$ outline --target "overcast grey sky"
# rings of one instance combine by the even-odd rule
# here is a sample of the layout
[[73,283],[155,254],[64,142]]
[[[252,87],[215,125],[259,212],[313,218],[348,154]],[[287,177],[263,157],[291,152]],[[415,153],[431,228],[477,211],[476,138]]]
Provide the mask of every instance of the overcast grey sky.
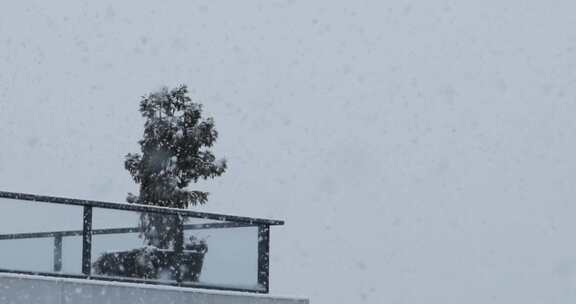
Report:
[[188,84],[195,98],[214,119],[221,135],[216,150],[229,161],[229,172],[213,182],[197,186],[213,192],[208,205],[197,210],[285,219],[288,224],[272,229],[272,294],[309,296],[314,303],[569,303],[576,299],[575,193],[576,26],[574,1],[446,1],[20,1],[0,3],[0,189],[122,202],[127,192],[137,190],[123,166],[124,154],[137,151],[143,125],[137,110],[139,97],[164,85]]

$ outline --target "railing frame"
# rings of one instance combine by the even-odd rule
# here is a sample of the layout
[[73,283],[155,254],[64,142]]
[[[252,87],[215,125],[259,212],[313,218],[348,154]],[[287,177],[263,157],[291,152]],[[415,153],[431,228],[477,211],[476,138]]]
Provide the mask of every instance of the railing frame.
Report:
[[[41,232],[10,234],[0,234],[0,240],[5,240],[39,238],[45,238],[50,237],[54,238],[54,257],[53,266],[54,272],[40,272],[0,269],[1,272],[27,274],[57,277],[79,278],[112,281],[143,283],[149,284],[237,291],[261,293],[269,293],[269,285],[270,225],[283,225],[284,221],[209,213],[198,212],[187,210],[134,204],[116,203],[30,194],[0,191],[0,198],[28,201],[33,202],[83,206],[83,230],[65,231]],[[244,227],[258,227],[258,244],[257,281],[261,288],[252,289],[233,286],[183,282],[179,280],[172,282],[147,280],[131,278],[98,276],[92,275],[91,270],[92,235],[107,234],[130,233],[141,231],[136,227],[115,228],[107,229],[92,229],[92,213],[93,207],[108,209],[158,213],[221,221],[226,223],[213,223],[184,225],[184,229],[206,229]],[[62,247],[63,237],[82,236],[82,274],[67,274],[61,273],[62,267]]]

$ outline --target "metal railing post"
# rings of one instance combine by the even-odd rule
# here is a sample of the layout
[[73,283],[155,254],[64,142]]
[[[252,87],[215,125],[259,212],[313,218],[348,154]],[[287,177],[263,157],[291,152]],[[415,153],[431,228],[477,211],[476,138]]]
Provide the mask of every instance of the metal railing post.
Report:
[[90,276],[91,272],[91,254],[92,232],[92,206],[84,206],[83,215],[83,229],[82,234],[83,238],[82,245],[82,273],[85,275]]
[[60,272],[62,269],[62,236],[60,235],[55,235],[54,238],[54,246],[53,261],[54,259],[53,268],[54,272]]
[[268,293],[269,289],[269,267],[270,233],[270,226],[266,225],[259,225],[258,228],[258,283],[265,288],[265,293]]
[[175,237],[174,242],[175,262],[176,266],[175,272],[176,280],[179,284],[183,282],[182,263],[183,254],[184,246],[184,218],[180,215],[173,215],[176,219],[176,226],[173,228],[177,230],[174,232]]

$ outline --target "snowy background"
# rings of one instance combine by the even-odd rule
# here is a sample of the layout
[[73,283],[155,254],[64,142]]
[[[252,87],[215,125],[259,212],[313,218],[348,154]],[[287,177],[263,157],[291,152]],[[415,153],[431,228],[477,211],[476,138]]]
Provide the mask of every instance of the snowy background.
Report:
[[229,171],[222,177],[196,186],[213,192],[208,205],[196,210],[285,219],[288,225],[272,229],[272,294],[308,296],[316,303],[567,303],[576,300],[575,194],[576,106],[576,6],[573,1],[243,1],[5,1],[0,6],[0,188],[4,190],[123,202],[127,192],[137,190],[123,166],[124,154],[137,151],[143,121],[137,111],[139,97],[164,85],[188,84],[196,99],[205,105],[206,114],[213,116],[221,136],[215,150],[229,160]]

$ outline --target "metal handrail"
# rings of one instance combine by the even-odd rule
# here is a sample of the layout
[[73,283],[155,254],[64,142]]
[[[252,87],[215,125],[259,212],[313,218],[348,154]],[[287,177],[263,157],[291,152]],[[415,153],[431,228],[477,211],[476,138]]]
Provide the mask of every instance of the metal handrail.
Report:
[[241,222],[253,224],[276,225],[282,225],[285,223],[280,220],[255,218],[240,216],[200,212],[190,210],[137,204],[117,203],[59,197],[39,195],[34,194],[0,191],[0,198],[16,199],[37,202],[43,202],[81,206],[87,206],[111,209],[146,212],[169,214],[186,216],[190,217],[214,220],[223,221]]

